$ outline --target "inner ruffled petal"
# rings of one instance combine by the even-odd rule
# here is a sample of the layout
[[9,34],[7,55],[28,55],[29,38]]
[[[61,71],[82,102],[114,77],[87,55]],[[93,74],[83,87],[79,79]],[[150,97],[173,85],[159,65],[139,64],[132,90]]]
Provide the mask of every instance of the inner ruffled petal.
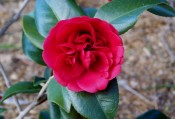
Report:
[[63,44],[59,44],[57,47],[57,51],[61,50],[63,52],[61,53],[70,54],[74,54],[76,50],[75,51],[76,48],[74,47],[76,46],[70,43],[65,43]]
[[[75,22],[70,22],[66,24],[65,23],[62,27],[62,29],[61,29],[57,32],[57,36],[56,38],[58,42],[58,44],[67,43],[67,42],[72,43],[73,43],[73,38],[76,38],[76,34],[78,35],[79,32],[85,32],[91,35],[94,40],[95,38],[95,33],[93,28],[92,25],[85,21],[81,21],[77,22],[73,21]],[[68,38],[72,35],[73,34],[72,38]]]
[[88,34],[83,34],[79,36],[75,39],[74,43],[80,44],[84,43],[88,43],[93,44],[92,36]]
[[90,63],[90,68],[98,72],[104,72],[108,71],[109,67],[109,62],[107,57],[105,53],[98,51],[93,51],[92,53],[94,54],[96,61],[91,64]]
[[54,71],[62,78],[66,80],[71,80],[73,78],[80,76],[81,74],[85,69],[84,67],[79,60],[79,58],[78,60],[75,56],[71,56],[63,54],[58,56],[54,67]]
[[82,63],[86,69],[88,69],[91,62],[91,55],[90,57],[91,53],[90,51],[85,52],[84,50],[81,50],[80,54],[80,58]]

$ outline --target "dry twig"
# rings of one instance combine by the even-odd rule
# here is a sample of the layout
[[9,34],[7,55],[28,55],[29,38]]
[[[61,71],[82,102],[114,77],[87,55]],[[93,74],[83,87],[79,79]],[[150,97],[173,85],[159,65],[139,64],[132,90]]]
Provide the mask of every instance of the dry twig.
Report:
[[[0,61],[0,71],[5,81],[5,83],[8,89],[9,87],[10,89],[11,83],[8,77],[7,76],[6,72],[2,64],[1,63]],[[16,96],[13,96],[13,98],[15,102],[15,104],[19,112],[23,111],[22,110],[22,109]]]
[[151,101],[141,94],[129,86],[125,80],[118,80],[118,85],[122,87],[130,92],[138,97],[151,106],[155,106],[153,107],[157,108],[156,103],[153,101]]
[[[166,36],[168,32],[173,30],[172,25],[173,23],[172,18],[168,18],[167,20],[166,18],[166,22],[168,22],[168,26],[167,27],[162,35],[161,40],[160,38],[161,42],[169,55],[172,62],[174,63],[175,61],[175,56],[173,52],[165,39],[166,39]],[[173,7],[174,7],[175,1],[174,0],[170,0],[170,6]]]
[[20,113],[16,119],[23,119],[23,117],[27,114],[29,114],[27,113],[31,111],[29,110],[31,110],[35,107],[43,102],[47,99],[47,96],[45,95],[45,91],[48,85],[53,78],[53,76],[51,76],[46,83],[42,88],[39,93],[36,99],[29,105],[21,112]]
[[163,46],[166,50],[169,55],[172,62],[175,62],[175,56],[168,44],[166,40],[165,39],[165,35],[163,35],[167,33],[167,30],[166,30],[160,39],[163,45]]
[[160,40],[163,46],[169,55],[172,62],[174,63],[175,61],[175,56],[167,41],[166,42],[166,37],[168,33],[168,32],[173,30],[172,25],[172,21],[171,20],[173,19],[170,18],[166,21],[168,21],[168,26],[167,27],[162,34]]
[[6,23],[2,29],[0,29],[0,36],[4,35],[4,34],[13,23],[18,20],[22,12],[26,6],[29,1],[30,0],[24,0],[21,7],[20,7],[18,12]]

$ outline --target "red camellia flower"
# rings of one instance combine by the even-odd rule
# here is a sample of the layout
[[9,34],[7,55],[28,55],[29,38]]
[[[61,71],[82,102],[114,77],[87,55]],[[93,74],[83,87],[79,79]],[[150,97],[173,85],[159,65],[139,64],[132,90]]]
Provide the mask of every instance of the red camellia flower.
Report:
[[46,64],[53,70],[54,76],[58,83],[64,86],[73,91],[77,92],[84,91],[94,93],[100,90],[104,90],[107,86],[108,82],[114,78],[120,73],[121,69],[121,65],[123,61],[124,49],[122,41],[118,33],[112,25],[103,20],[96,18],[92,18],[85,16],[77,17],[70,19],[60,21],[54,28],[52,28],[48,36],[44,42],[43,58]]

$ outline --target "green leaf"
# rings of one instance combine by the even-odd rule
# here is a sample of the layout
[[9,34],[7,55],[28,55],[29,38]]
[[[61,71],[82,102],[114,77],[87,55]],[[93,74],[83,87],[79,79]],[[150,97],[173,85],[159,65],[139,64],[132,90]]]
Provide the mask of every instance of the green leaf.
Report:
[[35,6],[35,17],[36,23],[38,30],[39,33],[44,37],[46,37],[51,29],[51,28],[55,26],[58,21],[58,20],[51,9],[45,1],[46,0],[37,0]]
[[43,49],[43,45],[44,37],[41,36],[38,31],[36,26],[34,16],[32,12],[31,14],[25,15],[23,17],[23,29],[27,37],[28,37],[32,44],[33,44],[37,47],[41,49]]
[[58,105],[54,103],[50,102],[49,105],[50,103],[50,113],[51,119],[60,119],[60,109]]
[[55,79],[52,79],[48,86],[47,91],[48,96],[48,100],[51,102],[53,102],[58,105],[62,108],[67,112],[70,112],[71,105],[71,101],[70,101],[68,93],[66,88],[61,86],[61,85],[57,83]]
[[171,119],[168,117],[164,114],[158,110],[153,110],[155,109],[151,110],[150,110],[146,112],[135,119]]
[[6,119],[4,117],[0,115],[0,119]]
[[83,12],[81,8],[76,4],[75,0],[45,0],[53,11],[58,19],[62,20],[78,16],[82,16],[83,14]]
[[58,108],[60,107],[56,104],[52,103],[50,103],[50,107],[51,119],[84,119],[81,115],[77,113],[73,107],[71,107],[71,109],[69,113],[68,113],[61,108]]
[[44,78],[46,79],[50,79],[48,78],[52,75],[52,71],[48,66],[45,70],[44,74]]
[[23,32],[22,39],[22,46],[24,54],[29,58],[39,64],[44,65],[45,65],[45,64],[42,57],[42,50],[33,45],[24,33]]
[[33,85],[36,86],[40,86],[41,83],[46,83],[47,80],[45,78],[36,76],[34,78]]
[[152,8],[148,9],[148,11],[152,13],[160,16],[169,17],[175,17],[175,9],[170,6],[167,4],[162,4],[158,5]]
[[71,111],[68,113],[62,109],[60,107],[61,119],[83,119],[83,117],[81,117],[81,115],[76,112],[74,108],[71,108]]
[[0,115],[5,112],[6,112],[6,109],[2,108],[0,108]]
[[39,86],[35,87],[33,86],[33,82],[29,82],[25,81],[26,82],[20,82],[13,85],[9,88],[7,89],[2,98],[0,102],[1,103],[8,98],[14,95],[21,93],[36,93],[40,91],[41,87]]
[[97,11],[97,9],[95,8],[86,8],[84,9],[83,9],[85,14],[88,16],[93,18],[95,15]]
[[68,91],[72,104],[77,111],[78,112],[85,117],[89,119],[114,119],[115,116],[117,112],[118,105],[119,99],[119,95],[118,90],[117,79],[116,81],[115,79],[111,81],[108,86],[104,91],[100,91],[94,94],[86,93],[88,92],[83,92],[75,93],[77,92]]
[[39,115],[39,118],[37,119],[51,119],[50,116],[50,114],[48,110],[42,110]]
[[113,1],[106,4],[99,9],[96,14],[95,17],[105,20],[112,24],[119,32],[121,34],[125,32],[131,28],[133,27],[141,13],[146,10],[155,6],[158,4],[163,3],[162,0],[121,0],[113,0]]

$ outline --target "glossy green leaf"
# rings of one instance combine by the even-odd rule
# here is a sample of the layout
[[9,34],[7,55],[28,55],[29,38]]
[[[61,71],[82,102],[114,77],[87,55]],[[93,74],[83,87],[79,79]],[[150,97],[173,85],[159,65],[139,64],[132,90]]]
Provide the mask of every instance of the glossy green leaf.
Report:
[[0,115],[0,119],[6,119],[4,117]]
[[43,49],[43,45],[44,37],[41,36],[38,31],[36,26],[34,16],[32,12],[31,14],[25,15],[23,17],[23,29],[25,33],[28,38],[32,43],[33,44],[37,47],[41,49]]
[[83,14],[83,12],[81,8],[76,4],[75,0],[45,0],[53,11],[58,19],[62,20],[78,16],[82,16]]
[[174,17],[175,15],[175,9],[170,6],[167,4],[161,4],[159,5],[158,5],[152,8],[151,8],[147,10],[152,13],[160,16],[169,17]]
[[23,32],[22,39],[22,46],[24,54],[29,58],[39,64],[44,65],[45,65],[45,64],[42,57],[42,50],[33,45],[24,33]]
[[66,88],[61,86],[61,85],[57,83],[55,79],[52,79],[48,86],[47,91],[48,96],[48,100],[51,102],[53,102],[58,105],[62,108],[67,112],[69,112],[71,107],[71,101],[70,101],[68,93]]
[[70,112],[68,113],[62,109],[60,107],[61,119],[84,119],[81,115],[76,112],[74,108],[71,108]]
[[86,119],[84,118],[79,114],[77,113],[73,107],[71,107],[71,109],[69,113],[68,113],[57,105],[58,104],[50,103],[50,109],[51,119]]
[[6,109],[2,108],[0,108],[0,115],[6,111]]
[[89,119],[114,119],[115,116],[117,112],[118,105],[119,99],[119,95],[118,90],[117,79],[116,81],[115,79],[111,81],[108,86],[104,91],[100,91],[94,94],[86,93],[87,92],[83,92],[75,93],[77,92],[68,91],[70,96],[71,100],[73,106],[77,111],[78,112],[85,117]]
[[50,79],[48,78],[52,75],[52,71],[48,66],[45,70],[44,74],[44,78],[46,79]]
[[2,98],[0,102],[1,103],[8,98],[14,95],[21,93],[36,93],[40,91],[41,87],[39,86],[35,87],[33,86],[33,82],[29,82],[25,81],[26,82],[20,82],[13,85],[9,88],[7,89]]
[[50,116],[50,114],[48,110],[42,110],[39,115],[39,118],[37,119],[51,119]]
[[52,102],[48,103],[50,104],[50,113],[51,119],[60,119],[60,109],[58,105]]
[[46,83],[47,81],[45,78],[36,76],[34,78],[33,85],[36,86],[40,86],[41,83]]
[[106,4],[99,9],[96,14],[95,17],[106,20],[107,21],[111,23],[119,32],[121,34],[125,32],[131,28],[133,27],[141,13],[146,10],[155,6],[158,4],[164,3],[161,1],[163,0],[121,0],[113,0],[113,1]]
[[150,110],[146,112],[140,116],[135,119],[171,119],[168,117],[160,111],[158,110],[153,110],[155,109],[151,110]]
[[39,33],[44,37],[46,37],[51,29],[51,28],[55,26],[58,21],[58,20],[54,14],[52,10],[45,1],[46,0],[37,0],[35,4],[35,17],[36,23],[38,30]]
[[84,9],[83,9],[85,14],[88,16],[93,18],[95,15],[97,11],[97,9],[95,8],[86,8]]

